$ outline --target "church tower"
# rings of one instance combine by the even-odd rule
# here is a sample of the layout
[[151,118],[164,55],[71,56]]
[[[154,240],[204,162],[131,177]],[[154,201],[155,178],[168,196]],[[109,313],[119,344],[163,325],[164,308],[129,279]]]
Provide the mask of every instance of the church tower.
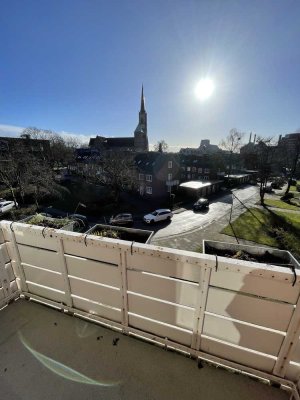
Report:
[[143,87],[142,85],[141,100],[141,105],[139,115],[139,122],[137,128],[135,129],[134,136],[134,142],[135,150],[141,152],[150,150],[149,149],[147,133],[147,114],[145,108],[145,100],[143,91]]

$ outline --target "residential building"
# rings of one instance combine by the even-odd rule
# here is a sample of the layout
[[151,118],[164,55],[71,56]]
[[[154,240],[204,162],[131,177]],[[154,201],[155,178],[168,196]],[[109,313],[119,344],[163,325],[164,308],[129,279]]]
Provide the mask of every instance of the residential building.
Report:
[[15,138],[13,137],[0,137],[0,159],[4,160],[8,157],[12,156],[25,151],[32,154],[38,158],[47,159],[51,158],[50,140],[35,139],[31,139],[28,135],[24,137]]
[[171,195],[173,191],[177,190],[179,184],[180,174],[179,156],[175,153],[148,152],[136,155],[135,160],[136,175],[138,190],[139,194],[147,198],[163,198]]
[[179,152],[180,154],[185,155],[203,155],[214,154],[223,151],[216,145],[214,145],[210,144],[210,140],[208,139],[202,139],[200,145],[198,148],[181,148]]

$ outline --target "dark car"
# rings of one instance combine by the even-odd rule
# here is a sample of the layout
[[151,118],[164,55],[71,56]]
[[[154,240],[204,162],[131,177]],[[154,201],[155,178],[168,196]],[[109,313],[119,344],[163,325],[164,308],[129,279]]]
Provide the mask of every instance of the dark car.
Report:
[[111,225],[124,226],[132,226],[133,224],[133,218],[132,214],[128,213],[121,213],[111,217],[109,222]]
[[194,211],[198,211],[203,209],[207,209],[205,208],[209,207],[209,203],[208,199],[204,198],[201,198],[197,200],[198,201],[194,203],[193,208]]
[[89,223],[87,217],[83,215],[79,214],[73,214],[69,215],[69,218],[77,222],[78,226],[78,230],[79,232],[83,232],[87,230],[89,227]]

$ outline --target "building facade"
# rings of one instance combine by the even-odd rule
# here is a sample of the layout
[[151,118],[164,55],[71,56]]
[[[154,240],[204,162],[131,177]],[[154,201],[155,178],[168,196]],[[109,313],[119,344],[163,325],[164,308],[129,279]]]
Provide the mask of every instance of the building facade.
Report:
[[178,154],[172,153],[149,152],[137,154],[135,158],[136,180],[139,194],[146,198],[165,198],[173,193],[178,188],[180,177],[180,167]]

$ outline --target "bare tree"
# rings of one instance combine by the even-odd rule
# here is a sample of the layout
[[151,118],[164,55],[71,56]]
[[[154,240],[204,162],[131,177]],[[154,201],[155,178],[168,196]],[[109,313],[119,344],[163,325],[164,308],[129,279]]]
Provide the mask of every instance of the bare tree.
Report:
[[50,130],[45,130],[34,127],[27,127],[22,132],[21,137],[26,138],[46,140],[50,141],[51,155],[51,159],[54,167],[66,166],[70,163],[75,160],[75,149],[79,147],[80,143],[79,139],[75,136],[69,135],[65,137],[57,133]]
[[241,132],[234,128],[230,130],[229,134],[225,139],[220,142],[220,147],[230,153],[229,158],[229,168],[228,175],[230,176],[232,172],[232,158],[233,158],[232,154],[234,153],[238,153],[242,144],[242,139],[244,135],[245,134]]
[[257,143],[256,152],[258,172],[258,176],[260,183],[260,201],[263,206],[264,204],[264,198],[268,181],[272,174],[274,160],[275,162],[276,146],[272,142],[272,138],[257,138]]
[[168,149],[168,144],[164,141],[166,140],[161,140],[157,142],[154,146],[154,150],[161,153],[166,152]]
[[128,189],[132,189],[136,185],[135,175],[134,164],[132,155],[125,153],[112,152],[108,152],[101,156],[101,159],[97,167],[91,166],[95,180],[102,185],[110,188],[112,192],[117,204],[119,201],[121,192]]
[[13,161],[15,160],[2,160],[0,163],[0,180],[10,192],[16,207],[17,207],[16,191],[15,188],[17,180],[17,164]]
[[287,190],[286,188],[285,195],[287,195],[288,194],[297,170],[298,164],[300,161],[300,133],[295,137],[295,141],[293,146],[289,146],[287,142],[285,141],[284,141],[282,146],[281,147],[280,142],[278,147],[280,152],[280,153],[284,155],[285,161],[285,166],[287,171],[288,181]]

